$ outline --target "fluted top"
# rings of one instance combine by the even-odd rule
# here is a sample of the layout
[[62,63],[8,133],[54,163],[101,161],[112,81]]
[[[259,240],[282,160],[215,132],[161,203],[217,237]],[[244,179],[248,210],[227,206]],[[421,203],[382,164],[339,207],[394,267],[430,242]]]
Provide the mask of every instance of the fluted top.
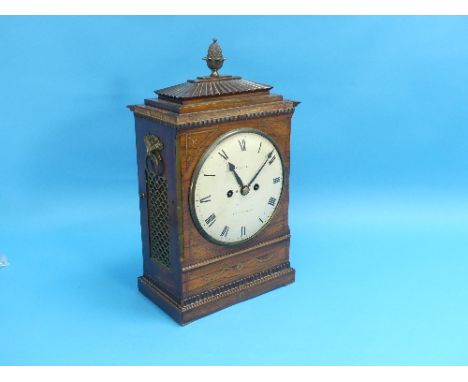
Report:
[[272,86],[248,80],[235,76],[223,76],[213,77],[209,76],[207,77],[200,77],[195,80],[190,80],[184,83],[158,90],[156,92],[159,96],[182,100],[195,98],[208,97],[246,93],[251,93],[261,91],[266,91],[272,89]]
[[182,100],[207,97],[210,97],[267,91],[272,90],[272,86],[247,80],[237,76],[226,75],[222,76],[218,75],[218,70],[222,67],[225,60],[220,46],[215,38],[208,48],[208,55],[203,58],[207,63],[208,66],[212,71],[211,75],[200,77],[190,81],[154,91],[161,98],[168,98],[174,100]]

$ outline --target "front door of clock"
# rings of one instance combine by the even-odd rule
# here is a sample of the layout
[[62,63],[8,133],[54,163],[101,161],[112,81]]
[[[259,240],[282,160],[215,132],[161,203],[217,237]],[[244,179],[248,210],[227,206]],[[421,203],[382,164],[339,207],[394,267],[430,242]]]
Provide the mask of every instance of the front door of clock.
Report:
[[190,204],[192,217],[201,234],[208,240],[219,245],[236,245],[247,241],[255,237],[267,225],[274,214],[282,193],[283,183],[283,163],[281,155],[273,139],[266,134],[258,130],[250,128],[240,128],[224,134],[211,144],[199,161],[192,179],[190,197]]
[[143,258],[143,275],[137,280],[140,291],[157,304],[180,323],[184,324],[239,302],[293,282],[296,274],[289,261],[290,234],[288,219],[291,117],[298,103],[269,92],[272,86],[218,73],[225,62],[218,41],[212,41],[205,59],[212,73],[180,84],[157,90],[157,98],[146,99],[143,105],[130,106],[135,115]]

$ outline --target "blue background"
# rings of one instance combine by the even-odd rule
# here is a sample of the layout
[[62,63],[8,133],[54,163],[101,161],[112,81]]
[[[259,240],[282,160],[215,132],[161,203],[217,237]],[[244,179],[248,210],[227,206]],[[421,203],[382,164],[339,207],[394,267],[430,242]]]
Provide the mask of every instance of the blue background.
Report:
[[[457,17],[1,17],[0,28],[0,252],[9,257],[10,266],[0,269],[0,364],[198,364],[429,365],[468,364],[468,18]],[[228,58],[222,72],[274,85],[276,92],[300,101],[293,124],[290,222],[292,233],[291,261],[297,269],[297,283],[181,327],[137,291],[136,279],[142,272],[133,118],[126,105],[138,103],[158,89],[209,73],[201,59],[215,34]]]

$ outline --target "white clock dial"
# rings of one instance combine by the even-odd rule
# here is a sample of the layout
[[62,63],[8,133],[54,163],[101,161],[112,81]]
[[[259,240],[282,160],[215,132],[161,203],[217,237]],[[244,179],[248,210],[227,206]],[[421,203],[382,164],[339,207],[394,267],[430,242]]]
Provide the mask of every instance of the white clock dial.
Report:
[[190,201],[192,216],[202,235],[211,241],[221,245],[232,245],[248,240],[254,236],[267,224],[273,215],[280,200],[283,186],[283,165],[281,156],[274,142],[265,134],[257,130],[245,128],[232,131],[218,138],[207,150],[200,160],[192,178]]

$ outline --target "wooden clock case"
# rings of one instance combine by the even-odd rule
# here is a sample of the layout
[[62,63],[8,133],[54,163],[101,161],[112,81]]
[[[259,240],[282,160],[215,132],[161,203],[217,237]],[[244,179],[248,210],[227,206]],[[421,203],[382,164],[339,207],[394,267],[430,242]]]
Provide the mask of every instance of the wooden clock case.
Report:
[[[163,309],[179,323],[184,324],[231,305],[293,282],[296,273],[289,263],[290,232],[288,222],[291,119],[297,103],[269,92],[273,87],[231,76],[208,76],[156,91],[158,99],[146,99],[143,105],[129,105],[135,116],[138,174],[144,271],[138,282],[140,291]],[[238,128],[254,128],[266,133],[276,142],[284,161],[284,189],[276,210],[267,227],[249,241],[233,246],[223,246],[211,243],[197,229],[190,212],[189,198],[191,179],[199,159],[212,142],[225,133]],[[167,189],[161,204],[159,189],[154,187],[154,177],[148,173],[148,157],[151,151],[144,137],[148,136],[159,138],[159,178]],[[165,251],[166,261],[158,261],[158,251]],[[159,242],[162,234],[165,238],[164,243]]]

